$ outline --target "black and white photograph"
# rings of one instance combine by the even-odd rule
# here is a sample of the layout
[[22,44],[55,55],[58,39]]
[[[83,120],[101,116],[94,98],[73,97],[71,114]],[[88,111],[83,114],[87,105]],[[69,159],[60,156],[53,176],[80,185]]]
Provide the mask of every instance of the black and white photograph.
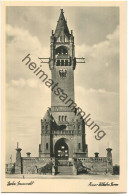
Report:
[[[54,191],[74,191],[79,192],[92,191],[121,191],[120,180],[124,171],[121,167],[123,159],[125,165],[125,148],[120,149],[126,143],[120,134],[126,134],[125,109],[124,112],[124,122],[121,118],[123,103],[125,104],[125,100],[121,102],[122,98],[120,92],[125,93],[122,88],[123,82],[125,88],[125,75],[121,73],[126,64],[121,59],[121,40],[122,26],[120,18],[122,13],[120,5],[93,5],[74,5],[66,3],[61,5],[46,3],[39,5],[37,1],[36,5],[24,5],[12,4],[4,6],[5,12],[5,62],[4,60],[5,80],[4,90],[5,96],[5,108],[4,149],[4,164],[3,164],[6,189],[17,193],[22,185],[24,192],[31,192],[32,187],[36,184],[36,192],[42,192],[47,191],[43,188],[40,190],[35,182],[39,180],[42,185],[46,180],[48,185],[48,191],[53,191],[48,181],[56,181]],[[74,187],[61,189],[61,185],[57,188],[60,180],[65,181],[74,181]],[[78,190],[79,185],[76,184],[75,180],[86,182],[85,186]],[[124,159],[120,157],[124,149]],[[126,180],[124,180],[124,185],[123,189],[125,189]]]

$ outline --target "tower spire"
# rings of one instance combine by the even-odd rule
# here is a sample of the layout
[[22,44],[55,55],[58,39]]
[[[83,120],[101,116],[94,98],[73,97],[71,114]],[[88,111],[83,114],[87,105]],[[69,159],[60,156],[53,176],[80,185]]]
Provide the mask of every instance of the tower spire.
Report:
[[65,21],[64,13],[63,9],[59,9],[61,10],[58,22],[56,28],[55,33],[55,37],[58,38],[59,37],[61,33],[65,34],[68,38],[70,35],[66,20]]

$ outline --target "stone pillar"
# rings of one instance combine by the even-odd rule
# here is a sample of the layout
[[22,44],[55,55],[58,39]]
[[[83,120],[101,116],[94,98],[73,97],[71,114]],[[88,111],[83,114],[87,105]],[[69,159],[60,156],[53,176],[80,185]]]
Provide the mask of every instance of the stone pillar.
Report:
[[77,170],[74,164],[73,165],[73,175],[77,175]]
[[28,158],[29,156],[30,158],[31,153],[29,152],[26,153]]
[[98,158],[99,156],[98,157],[99,153],[97,152],[93,153],[95,154],[95,158]]
[[56,175],[56,166],[54,161],[52,164],[52,175]]
[[112,152],[111,154],[112,149],[110,148],[105,149],[107,150],[107,158],[111,159],[112,161]]
[[107,173],[113,174],[111,173],[113,173],[113,169],[112,156],[112,152],[111,154],[112,149],[110,148],[105,149],[107,150]]
[[21,174],[22,173],[21,168],[22,170],[21,161],[21,151],[22,149],[21,148],[17,148],[16,151],[17,151],[16,154],[16,159],[15,170],[15,174]]

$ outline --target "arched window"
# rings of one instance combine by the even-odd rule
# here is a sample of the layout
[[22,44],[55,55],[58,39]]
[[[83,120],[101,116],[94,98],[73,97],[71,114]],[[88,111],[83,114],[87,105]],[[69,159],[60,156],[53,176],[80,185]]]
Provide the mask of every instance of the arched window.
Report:
[[78,149],[80,149],[80,145],[81,146],[79,142],[78,144]]
[[67,116],[65,116],[65,122],[67,120]]
[[57,56],[58,54],[58,56],[64,54],[65,55],[66,54],[67,56],[68,52],[68,47],[64,46],[59,46],[58,49],[57,47],[55,52]]
[[59,116],[59,121],[61,121],[61,116]]

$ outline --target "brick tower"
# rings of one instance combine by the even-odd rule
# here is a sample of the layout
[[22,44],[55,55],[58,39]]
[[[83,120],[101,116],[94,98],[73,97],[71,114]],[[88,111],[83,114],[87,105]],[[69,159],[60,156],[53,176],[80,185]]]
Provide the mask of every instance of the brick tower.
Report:
[[50,49],[51,52],[49,62],[49,67],[51,71],[51,75],[52,79],[56,85],[53,89],[52,87],[51,96],[51,107],[46,113],[44,117],[41,121],[41,143],[39,146],[39,157],[49,157],[54,158],[60,160],[71,160],[75,157],[87,157],[88,155],[87,146],[85,140],[85,124],[81,116],[76,114],[74,110],[72,110],[68,103],[64,103],[66,98],[71,99],[68,101],[74,101],[74,71],[76,66],[75,49],[73,32],[72,30],[70,34],[64,15],[62,8],[57,24],[55,32],[52,31]]
[[[107,157],[99,157],[99,153],[95,151],[95,157],[88,157],[88,147],[86,143],[85,132],[85,123],[80,113],[75,105],[74,90],[74,71],[77,63],[76,59],[81,59],[75,57],[75,49],[73,31],[69,31],[64,15],[62,8],[60,15],[55,31],[56,32],[52,31],[50,47],[51,52],[50,57],[44,59],[49,59],[49,68],[51,72],[51,78],[53,79],[48,79],[47,83],[50,83],[51,91],[51,106],[46,112],[46,113],[41,121],[41,144],[39,144],[39,157],[31,157],[28,149],[27,152],[27,157],[21,157],[21,148],[19,148],[17,143],[16,155],[15,172],[17,174],[35,174],[37,173],[42,174],[47,174],[51,173],[53,175],[57,174],[68,175],[74,174],[75,175],[83,173],[88,174],[113,174],[112,149],[107,147]],[[26,61],[26,64],[30,63],[29,66],[32,63],[29,54],[21,61]],[[46,75],[42,70],[40,71],[44,74],[39,77]],[[6,170],[10,172],[10,168]],[[38,72],[36,75],[40,73]]]

